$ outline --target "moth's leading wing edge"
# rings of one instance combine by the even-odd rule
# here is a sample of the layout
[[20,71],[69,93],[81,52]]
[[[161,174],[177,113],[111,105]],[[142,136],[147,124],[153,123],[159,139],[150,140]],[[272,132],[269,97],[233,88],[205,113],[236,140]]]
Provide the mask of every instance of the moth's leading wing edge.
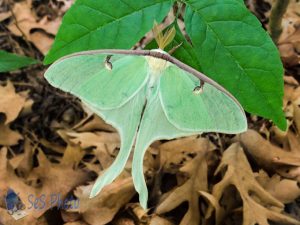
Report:
[[96,108],[104,110],[108,110],[119,107],[123,105],[139,92],[140,89],[146,84],[148,75],[148,65],[144,56],[130,55],[113,55],[110,60],[112,64],[112,70],[106,69],[105,64],[106,58],[109,54],[94,54],[90,55],[86,54],[80,54],[72,56],[59,60],[50,66],[46,72],[45,77],[51,85],[70,93]]
[[171,64],[163,73],[160,80],[160,96],[162,105],[167,118],[175,126],[179,129],[192,132],[216,132],[232,134],[240,133],[246,131],[247,127],[247,120],[243,110],[236,100],[227,94],[209,83],[205,83],[203,89],[203,93],[197,95],[193,93],[194,88],[199,84],[200,81],[187,72],[179,68],[175,65]]

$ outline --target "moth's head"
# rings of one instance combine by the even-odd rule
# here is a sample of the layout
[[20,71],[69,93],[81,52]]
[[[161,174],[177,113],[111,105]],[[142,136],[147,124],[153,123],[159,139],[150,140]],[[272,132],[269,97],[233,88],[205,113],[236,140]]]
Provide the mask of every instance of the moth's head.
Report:
[[158,52],[164,54],[169,55],[169,53],[159,48],[157,49],[153,49],[149,51]]

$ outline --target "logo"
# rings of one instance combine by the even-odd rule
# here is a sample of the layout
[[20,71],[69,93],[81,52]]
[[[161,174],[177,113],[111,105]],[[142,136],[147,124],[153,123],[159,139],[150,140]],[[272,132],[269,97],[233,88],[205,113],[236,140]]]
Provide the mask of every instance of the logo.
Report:
[[79,200],[72,196],[67,197],[63,199],[59,193],[51,193],[47,195],[43,194],[36,196],[32,194],[27,196],[28,200],[28,206],[26,207],[20,198],[18,194],[11,189],[9,189],[5,196],[5,201],[6,207],[8,214],[12,216],[15,220],[19,220],[27,215],[29,210],[41,210],[55,208],[59,210],[62,209],[66,210],[69,209],[79,209]]
[[22,202],[18,195],[11,189],[9,189],[6,194],[5,199],[6,208],[9,215],[10,215],[16,220],[18,220],[26,216],[27,214],[25,211],[25,206]]

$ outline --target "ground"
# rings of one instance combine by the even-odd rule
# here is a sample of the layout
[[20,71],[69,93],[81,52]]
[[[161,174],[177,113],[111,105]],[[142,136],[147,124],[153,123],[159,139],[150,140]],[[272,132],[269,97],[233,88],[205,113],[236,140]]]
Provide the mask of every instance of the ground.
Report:
[[[292,0],[282,20],[283,31],[277,43],[285,70],[284,81],[284,109],[288,124],[288,131],[282,131],[266,119],[247,114],[249,127],[248,131],[239,135],[230,135],[211,133],[168,141],[156,141],[148,150],[144,162],[149,191],[149,210],[145,211],[138,205],[138,198],[133,186],[130,173],[130,161],[121,176],[94,199],[88,199],[88,194],[96,177],[114,161],[120,147],[119,137],[115,129],[104,122],[90,111],[77,99],[50,86],[43,77],[46,67],[40,64],[12,72],[0,73],[0,224],[6,225],[15,224],[65,224],[69,225],[102,224],[125,225],[142,224],[161,225],[184,224],[229,224],[235,225],[243,224],[296,224],[300,219],[299,190],[300,174],[300,2]],[[0,0],[0,49],[42,60],[52,44],[64,14],[72,4],[73,0]],[[269,0],[247,0],[247,6],[261,21],[265,29],[269,30],[270,10],[275,1]],[[30,208],[24,218],[17,220],[7,213],[6,199],[9,188],[18,194],[26,208]],[[64,204],[64,200],[68,200],[70,204]],[[147,36],[142,42],[148,41]]]

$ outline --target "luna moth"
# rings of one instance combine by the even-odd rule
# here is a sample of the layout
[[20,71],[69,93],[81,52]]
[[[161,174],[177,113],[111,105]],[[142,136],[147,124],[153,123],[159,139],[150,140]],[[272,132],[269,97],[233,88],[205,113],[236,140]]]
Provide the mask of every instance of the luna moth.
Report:
[[96,50],[80,52],[66,56],[57,61],[49,67],[45,74],[46,78],[51,85],[77,96],[94,112],[116,128],[121,138],[121,145],[120,150],[114,162],[102,175],[98,177],[90,193],[90,197],[96,196],[104,186],[112,182],[123,170],[133,148],[132,176],[135,188],[139,194],[139,199],[142,207],[147,208],[148,193],[143,171],[143,158],[147,149],[155,140],[176,138],[206,132],[218,132],[232,134],[240,133],[247,129],[247,123],[244,111],[238,101],[224,88],[208,77],[176,59],[162,49],[169,43],[168,39],[172,38],[171,31],[165,35],[156,35],[160,48],[152,50]]

